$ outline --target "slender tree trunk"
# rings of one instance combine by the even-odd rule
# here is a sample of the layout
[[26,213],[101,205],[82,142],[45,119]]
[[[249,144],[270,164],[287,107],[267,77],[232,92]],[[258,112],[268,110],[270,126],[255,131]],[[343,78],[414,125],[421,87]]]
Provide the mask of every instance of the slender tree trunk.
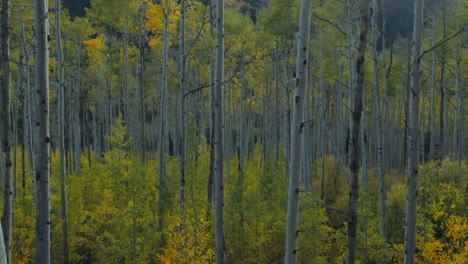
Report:
[[430,143],[429,160],[435,160],[436,142],[435,144],[436,139],[436,135],[435,112],[435,95],[436,73],[436,62],[435,47],[434,49],[435,43],[435,11],[432,15],[432,46],[433,50],[432,51],[431,74],[431,86],[430,93],[431,91],[430,106],[430,132],[431,130],[430,139]]
[[351,164],[350,162],[351,178],[351,188],[349,196],[348,234],[348,249],[347,264],[355,264],[357,243],[357,228],[358,221],[357,217],[359,192],[359,167],[360,163],[359,142],[360,128],[361,122],[363,89],[364,85],[365,61],[365,56],[367,40],[367,35],[369,20],[369,12],[370,0],[363,0],[361,8],[361,23],[358,52],[356,66],[357,79],[354,96],[354,101],[352,117],[353,117],[352,135]]
[[286,157],[286,165],[288,165],[290,161],[290,151],[291,145],[290,147],[291,135],[291,118],[290,99],[289,76],[289,60],[290,48],[286,47],[283,69],[283,75],[284,97],[284,126],[285,130],[284,137],[284,142]]
[[50,164],[50,147],[49,118],[49,50],[48,7],[48,0],[35,0],[35,37],[36,51],[35,62],[35,84],[36,98],[38,105],[36,124],[37,128],[36,135],[36,151],[38,155],[36,169],[36,208],[37,212],[36,219],[36,264],[46,264],[50,263],[50,233],[51,227]]
[[3,184],[3,214],[1,219],[1,223],[3,230],[3,236],[0,236],[6,254],[6,261],[11,262],[11,239],[12,217],[12,197],[13,193],[12,182],[11,138],[10,99],[10,87],[11,83],[9,48],[10,6],[10,0],[3,0],[2,5],[0,23],[0,35],[1,39],[0,46],[1,50],[0,55],[1,66],[0,71],[0,100],[1,106],[0,115],[1,129],[0,133],[1,147],[3,154],[4,161],[3,162],[4,167]]
[[[216,85],[212,86],[211,85],[209,98],[210,102],[210,109],[209,113],[210,121],[209,135],[210,153],[210,169],[208,182],[207,186],[208,196],[207,194],[208,206],[208,216],[210,216],[212,210],[212,206],[214,199],[214,170],[215,158],[214,145],[215,113],[215,93]],[[215,36],[215,29],[214,31],[215,23],[215,10],[216,0],[210,0],[210,34],[213,39]],[[213,56],[210,56],[210,79],[211,83],[215,83],[215,69],[216,65],[213,62]],[[210,51],[212,55],[216,52]]]
[[[181,14],[180,27],[180,90],[180,146],[180,167],[179,190],[179,203],[181,208],[182,220],[185,216],[185,194],[186,172],[186,135],[185,104],[186,104],[184,95],[186,88],[186,71],[185,36],[185,0],[180,0],[180,10]],[[184,224],[182,221],[180,230],[181,229],[182,231]]]
[[275,57],[275,107],[275,133],[274,137],[275,147],[275,162],[279,162],[280,144],[280,126],[281,128],[280,121],[280,111],[279,106],[280,102],[279,101],[280,97],[279,72],[279,62],[280,58],[279,53],[279,40],[276,40]]
[[224,73],[224,0],[216,0],[216,65],[214,99],[214,111],[215,115],[214,130],[214,173],[215,195],[215,224],[216,264],[222,264],[226,263],[225,256],[226,252],[225,243],[224,212],[224,140],[223,121],[224,111],[223,107]]
[[455,79],[456,77],[455,84],[455,98],[456,102],[454,122],[453,144],[452,151],[452,160],[455,160],[459,158],[459,154],[461,150],[460,140],[460,136],[459,127],[465,124],[459,122],[460,111],[462,107],[462,102],[460,94],[460,70],[461,58],[460,43],[457,37],[457,49],[456,62]]
[[419,134],[419,99],[420,87],[421,65],[421,57],[423,26],[423,5],[424,0],[416,0],[414,3],[414,17],[413,40],[413,59],[412,74],[410,96],[411,101],[410,106],[409,140],[408,144],[409,148],[408,161],[408,182],[407,191],[406,214],[406,218],[404,250],[404,264],[413,264],[416,245],[416,203],[418,187],[419,149],[419,142],[418,138]]
[[[6,264],[8,263],[7,258],[8,253],[3,239],[0,239],[0,264]],[[0,237],[4,237],[3,232],[3,228],[1,222],[0,223]]]
[[300,190],[300,175],[302,147],[302,141],[301,143],[303,128],[303,115],[308,79],[308,58],[310,30],[310,19],[312,0],[302,0],[300,14],[300,26],[298,38],[296,77],[296,94],[294,99],[293,116],[293,120],[291,126],[291,149],[289,169],[289,187],[286,234],[285,264],[293,264],[297,263],[298,243],[299,198]]
[[[353,109],[354,91],[355,82],[354,81],[353,59],[354,55],[354,51],[352,33],[352,15],[351,4],[349,0],[346,1],[347,19],[347,35],[348,57],[348,84],[349,94],[348,99],[349,109]],[[350,153],[352,146],[352,126],[353,122],[352,111],[349,111],[349,115],[348,144],[346,147]],[[349,157],[348,159],[350,165],[351,163],[351,158],[349,152]]]
[[167,92],[168,76],[169,46],[169,39],[170,9],[170,4],[167,5],[164,11],[164,21],[163,44],[163,58],[162,83],[160,101],[159,148],[159,175],[158,180],[159,190],[159,199],[158,203],[159,209],[159,226],[161,233],[163,244],[165,239],[163,232],[164,224],[165,206],[167,197],[166,196],[166,165],[165,156],[167,148],[166,144],[168,143],[167,114]]
[[362,109],[361,134],[362,136],[361,145],[362,169],[361,167],[362,175],[362,184],[367,188],[369,180],[368,175],[368,143],[367,126],[366,95],[366,90],[367,89],[363,88],[362,95]]
[[[32,103],[30,87],[29,55],[26,48],[26,38],[25,34],[24,21],[23,10],[21,10],[20,20],[21,34],[21,50],[23,56],[25,60],[24,65],[22,70],[23,72],[23,101],[23,144],[25,144],[28,153],[28,157],[29,173],[31,174],[31,178],[34,178],[34,156],[33,125],[33,118],[31,113]],[[22,168],[26,171],[25,167]]]
[[[375,100],[376,113],[377,129],[377,164],[378,168],[379,188],[380,213],[381,217],[381,233],[384,239],[388,238],[387,237],[386,206],[386,198],[385,175],[383,167],[383,145],[382,112],[381,105],[380,86],[379,63],[377,49],[377,19],[378,11],[377,0],[372,0],[373,9],[372,16],[372,43],[373,47],[374,67],[374,78]],[[383,49],[383,53],[386,51]]]
[[56,12],[55,31],[56,37],[57,59],[58,74],[57,78],[58,110],[58,133],[59,155],[60,186],[61,202],[61,206],[63,250],[64,263],[66,264],[70,263],[69,254],[68,231],[68,216],[67,203],[66,180],[67,179],[65,164],[65,143],[64,130],[65,126],[64,119],[64,108],[65,104],[64,89],[64,63],[61,36],[61,0],[56,0]]

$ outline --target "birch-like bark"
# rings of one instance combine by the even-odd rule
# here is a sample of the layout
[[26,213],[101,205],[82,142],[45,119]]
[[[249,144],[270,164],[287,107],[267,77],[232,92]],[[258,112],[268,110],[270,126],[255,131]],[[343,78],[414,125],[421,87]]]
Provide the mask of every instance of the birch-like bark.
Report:
[[289,61],[290,51],[289,47],[286,47],[283,69],[283,73],[284,107],[284,126],[285,130],[283,143],[284,142],[286,157],[286,167],[290,161],[290,153],[291,145],[290,147],[291,135],[291,110],[289,80]]
[[[7,257],[8,254],[6,248],[4,241],[1,238],[0,240],[0,264],[8,264]],[[0,223],[0,237],[4,237],[3,232],[3,228],[1,222]]]
[[[348,57],[348,84],[349,94],[348,99],[349,109],[353,109],[354,91],[354,74],[353,65],[354,49],[352,35],[352,15],[351,4],[349,0],[346,1],[347,21],[347,35]],[[352,111],[349,111],[349,116],[348,143],[347,147],[350,153],[352,146],[352,128],[353,120]],[[351,164],[351,159],[349,155],[349,164]]]
[[460,43],[457,37],[457,51],[456,60],[455,79],[456,77],[455,84],[455,98],[456,102],[454,122],[453,144],[452,151],[452,160],[460,159],[460,153],[461,149],[460,144],[460,138],[459,127],[465,124],[459,122],[460,111],[462,107],[462,103],[460,93],[460,68],[461,60]]
[[355,89],[353,111],[352,115],[353,119],[352,134],[352,143],[350,168],[351,172],[351,186],[349,197],[348,233],[348,249],[347,264],[355,264],[357,243],[357,227],[358,221],[357,217],[359,192],[359,182],[360,152],[359,141],[362,109],[365,66],[365,56],[367,40],[367,34],[369,22],[369,12],[370,0],[363,0],[361,7],[361,21],[358,51],[356,65],[357,80]]
[[300,25],[298,39],[297,54],[296,77],[296,94],[294,99],[293,114],[293,119],[291,125],[291,150],[289,168],[289,182],[288,205],[287,216],[285,264],[293,264],[297,263],[298,243],[298,236],[299,232],[298,228],[299,206],[301,161],[302,147],[303,118],[303,114],[307,87],[308,73],[308,61],[310,29],[311,0],[301,0]]
[[58,125],[58,133],[59,155],[60,188],[62,227],[62,238],[64,263],[66,264],[70,263],[69,253],[68,230],[68,216],[67,203],[66,180],[65,156],[64,117],[64,107],[65,103],[64,88],[64,63],[61,36],[61,0],[56,0],[55,14],[56,18],[55,25],[57,56],[57,66],[58,70],[57,83],[57,91],[58,99],[57,97]]
[[436,62],[435,47],[434,49],[435,43],[435,11],[432,15],[432,39],[431,41],[432,49],[431,76],[431,87],[430,91],[431,95],[430,102],[430,132],[431,130],[430,138],[430,142],[429,159],[434,161],[435,157],[436,135],[435,112],[435,95],[436,73]]
[[[186,171],[186,134],[185,105],[184,96],[186,88],[186,71],[185,36],[185,0],[180,0],[180,10],[181,14],[180,21],[180,83],[180,144],[180,167],[179,190],[179,205],[180,203],[182,217],[185,217],[185,193]],[[182,228],[180,229],[182,230],[184,223],[181,223]]]
[[423,26],[423,0],[415,0],[414,5],[413,47],[413,57],[412,74],[410,94],[410,114],[408,148],[409,146],[408,161],[408,181],[407,190],[406,213],[405,239],[404,244],[404,264],[413,264],[416,245],[416,203],[418,187],[419,147],[419,99],[420,87],[421,65],[421,57]]
[[[162,232],[164,225],[164,219],[166,198],[166,165],[165,156],[167,148],[167,101],[167,90],[168,76],[167,76],[169,56],[169,41],[170,7],[169,3],[164,10],[164,20],[163,43],[163,56],[162,79],[162,83],[160,99],[159,146],[159,160],[158,195],[159,227]],[[164,241],[164,235],[161,231],[162,241]]]
[[6,256],[6,261],[11,261],[11,239],[12,217],[12,197],[13,193],[12,178],[11,141],[10,97],[10,88],[11,82],[9,46],[10,8],[10,0],[2,0],[2,5],[0,23],[0,62],[0,98],[1,108],[0,115],[1,129],[0,134],[1,146],[3,157],[4,175],[2,175],[3,179],[3,214],[1,219],[1,223],[3,230],[3,234],[0,238],[2,240]]
[[[383,238],[387,239],[386,206],[386,198],[385,175],[383,167],[383,147],[382,112],[381,106],[380,87],[379,62],[378,58],[377,47],[377,17],[378,11],[377,0],[372,0],[373,9],[372,16],[372,43],[373,47],[374,67],[374,78],[375,100],[377,128],[377,164],[378,168],[379,188],[380,216],[381,214],[381,233]],[[385,50],[383,48],[383,53]]]
[[[23,74],[23,101],[24,99],[23,108],[23,137],[24,143],[28,153],[29,172],[32,179],[34,176],[34,153],[33,128],[33,118],[31,112],[32,104],[30,84],[29,54],[26,48],[26,40],[24,24],[24,13],[21,9],[20,19],[21,35],[21,49],[22,55],[25,60],[24,64],[22,68]],[[26,171],[25,165],[22,170]],[[23,180],[24,183],[24,177]]]
[[224,131],[223,123],[224,111],[223,106],[224,84],[224,0],[216,0],[216,19],[215,23],[216,29],[216,59],[215,78],[214,101],[214,114],[215,118],[214,123],[214,159],[215,211],[215,246],[216,264],[222,264],[226,263],[225,256],[226,252],[225,243],[224,212]]
[[36,100],[38,104],[36,123],[37,128],[36,133],[36,150],[37,154],[36,175],[36,223],[36,263],[41,264],[47,264],[51,262],[50,253],[51,208],[50,185],[50,145],[49,120],[49,37],[48,0],[35,0],[35,7],[35,82]]
[[362,162],[361,160],[362,166],[361,170],[362,172],[362,182],[363,186],[367,187],[369,181],[368,174],[368,145],[367,130],[367,126],[366,95],[366,91],[363,87],[362,96],[362,107],[361,134],[362,138],[361,143],[361,156]]

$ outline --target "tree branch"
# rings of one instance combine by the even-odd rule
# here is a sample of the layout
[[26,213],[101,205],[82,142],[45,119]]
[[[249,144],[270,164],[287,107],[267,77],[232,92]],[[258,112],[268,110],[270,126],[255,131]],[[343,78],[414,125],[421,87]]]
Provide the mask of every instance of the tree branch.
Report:
[[429,49],[424,51],[418,59],[419,60],[426,54],[432,51],[440,46],[444,44],[455,37],[460,34],[465,30],[467,26],[465,26],[460,29],[460,30],[436,45]]
[[344,35],[347,36],[347,33],[342,30],[338,25],[327,19],[320,17],[317,15],[313,13],[312,12],[312,16],[322,21],[326,22],[334,27]]

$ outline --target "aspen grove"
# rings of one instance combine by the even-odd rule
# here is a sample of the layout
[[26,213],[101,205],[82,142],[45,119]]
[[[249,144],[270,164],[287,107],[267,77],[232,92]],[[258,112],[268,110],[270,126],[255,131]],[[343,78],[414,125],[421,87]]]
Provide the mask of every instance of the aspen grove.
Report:
[[468,0],[157,0],[1,0],[0,21],[0,197],[0,264],[27,263],[212,263],[223,264],[246,263],[369,263],[468,263]]

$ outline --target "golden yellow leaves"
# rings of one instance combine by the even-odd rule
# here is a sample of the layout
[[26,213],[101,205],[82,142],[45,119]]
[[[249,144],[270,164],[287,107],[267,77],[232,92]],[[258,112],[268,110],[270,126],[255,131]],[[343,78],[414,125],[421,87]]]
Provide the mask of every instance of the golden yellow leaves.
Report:
[[86,45],[86,49],[91,62],[90,67],[90,68],[94,69],[98,69],[102,64],[104,60],[105,46],[106,37],[102,34],[101,34],[96,37],[96,38],[84,41]]
[[168,0],[164,1],[162,5],[157,5],[150,3],[146,16],[148,20],[146,24],[147,29],[152,32],[154,36],[149,43],[152,48],[159,51],[162,47],[162,38],[164,31],[164,25],[166,18],[169,24],[168,27],[169,34],[174,34],[177,29],[177,23],[180,17],[180,11],[177,4],[173,1]]

